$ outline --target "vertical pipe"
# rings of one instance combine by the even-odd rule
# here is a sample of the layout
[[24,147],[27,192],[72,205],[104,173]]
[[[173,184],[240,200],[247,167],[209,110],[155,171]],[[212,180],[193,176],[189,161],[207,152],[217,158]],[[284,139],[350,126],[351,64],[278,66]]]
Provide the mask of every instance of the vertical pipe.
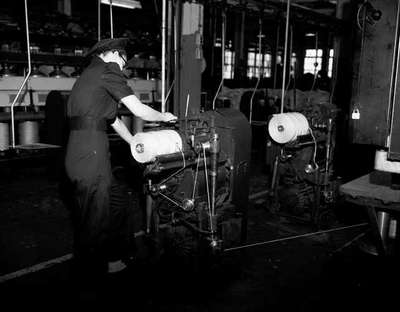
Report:
[[166,56],[165,58],[166,50],[166,0],[163,0],[162,5],[162,30],[161,28],[162,36],[162,40],[161,71],[161,112],[165,112],[166,110],[165,95],[165,64]]
[[25,0],[24,3],[25,12],[26,34],[27,51],[28,63],[28,71],[23,82],[20,87],[16,96],[15,97],[11,106],[11,117],[12,145],[13,150],[15,147],[15,130],[14,111],[14,107],[21,93],[23,87],[24,87],[28,80],[30,76],[31,72],[31,64],[30,45],[29,30],[28,15],[27,0]]
[[181,55],[182,21],[182,0],[176,0],[175,5],[175,29],[174,33],[175,53],[175,68],[174,73],[176,82],[174,86],[174,110],[176,116],[177,114],[180,118],[183,117],[180,110],[181,90],[181,76],[180,72],[181,62]]
[[290,4],[291,0],[287,0],[286,18],[285,37],[285,41],[283,58],[284,62],[283,71],[282,85],[281,100],[281,108],[280,112],[283,113],[284,106],[285,86],[286,75],[287,59],[287,49],[288,41],[289,29],[290,9]]
[[101,0],[98,0],[98,9],[97,7],[98,11],[97,13],[98,15],[98,41],[102,40],[101,39]]
[[[392,64],[392,72],[390,82],[389,96],[389,100],[388,107],[390,108],[387,112],[387,120],[389,132],[389,139],[390,137],[391,131],[393,123],[393,106],[396,100],[396,94],[395,90],[397,89],[397,80],[399,68],[399,57],[400,59],[399,39],[400,7],[400,3],[398,2],[397,10],[396,23],[395,37],[394,50]],[[389,147],[390,141],[385,144]]]
[[110,30],[111,38],[115,37],[113,35],[113,13],[112,8],[113,10],[113,5],[112,0],[110,0]]

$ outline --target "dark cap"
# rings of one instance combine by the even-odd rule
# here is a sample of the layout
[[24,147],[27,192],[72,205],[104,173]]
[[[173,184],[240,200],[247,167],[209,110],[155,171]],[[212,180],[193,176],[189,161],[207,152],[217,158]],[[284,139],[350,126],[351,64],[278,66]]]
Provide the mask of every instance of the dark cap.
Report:
[[103,53],[107,51],[117,50],[118,51],[125,51],[126,46],[128,42],[128,38],[107,38],[109,39],[104,39],[97,42],[86,54],[87,57]]

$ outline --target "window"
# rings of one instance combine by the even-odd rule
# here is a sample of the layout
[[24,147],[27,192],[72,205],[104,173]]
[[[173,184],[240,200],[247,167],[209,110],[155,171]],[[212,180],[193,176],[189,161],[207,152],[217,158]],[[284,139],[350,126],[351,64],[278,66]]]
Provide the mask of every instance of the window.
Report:
[[224,65],[224,78],[227,79],[233,79],[234,77],[234,66],[235,52],[230,50],[225,50]]
[[334,51],[333,49],[330,49],[329,52],[328,70],[328,77],[331,78],[332,76],[333,67]]
[[271,77],[271,65],[272,57],[270,53],[261,54],[255,52],[255,49],[249,49],[247,59],[247,77],[250,78],[254,78],[252,77],[258,78],[259,76],[259,70],[261,69],[262,78],[263,77]]
[[[322,57],[322,53],[323,55],[322,49],[314,50],[316,49],[306,49],[305,57],[304,62],[304,68],[303,73],[310,73],[315,74],[321,69]],[[317,63],[317,65],[315,68],[315,63]]]
[[[233,79],[234,77],[234,69],[235,53],[232,49],[232,43],[233,42],[229,41],[225,49],[224,54],[224,61],[223,78],[226,79]],[[216,38],[214,46],[218,48],[222,48],[222,42],[221,38]]]

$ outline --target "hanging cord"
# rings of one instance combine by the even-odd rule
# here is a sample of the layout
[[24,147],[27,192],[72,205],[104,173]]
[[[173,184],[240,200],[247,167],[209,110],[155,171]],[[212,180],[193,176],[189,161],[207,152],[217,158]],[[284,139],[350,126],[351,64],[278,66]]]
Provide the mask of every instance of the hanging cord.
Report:
[[[262,35],[263,37],[262,30],[262,20],[260,15],[259,20],[259,33],[258,38],[259,36],[258,50],[258,54],[260,58],[258,65],[258,76],[256,84],[251,96],[250,103],[250,107],[249,120],[250,124],[252,123],[253,107],[253,103],[254,97],[259,85],[262,75],[261,71],[262,69],[262,63],[263,59],[262,54]],[[257,55],[256,57],[256,62],[257,60]]]
[[311,88],[308,93],[306,103],[309,103],[310,101],[311,96],[311,92],[314,90],[317,78],[318,72],[317,73],[318,61],[318,32],[316,32],[315,35],[315,54],[314,71],[313,83],[311,87]]
[[284,49],[283,60],[283,75],[282,80],[281,101],[281,106],[280,113],[283,113],[284,108],[285,88],[286,73],[287,63],[287,52],[288,46],[287,48],[288,43],[289,29],[290,9],[291,4],[291,0],[287,0],[286,16],[285,37]]
[[205,147],[206,146],[202,145],[203,149],[203,156],[205,172],[205,176],[207,195],[208,209],[209,213],[210,223],[210,229],[212,233],[213,231],[213,225],[211,211],[211,207],[209,190],[208,177],[207,167],[206,152]]
[[222,35],[221,42],[221,58],[222,56],[221,63],[221,80],[218,88],[213,100],[212,106],[212,110],[215,110],[215,106],[216,100],[220,91],[223,86],[224,82],[224,77],[225,57],[225,49],[226,21],[226,14],[224,9],[222,9],[222,14],[221,18],[222,20],[221,33],[222,31],[221,37]]
[[359,23],[359,15],[362,9],[366,3],[368,1],[364,1],[364,3],[360,5],[360,6],[357,13],[357,19],[358,25],[361,31],[361,41],[359,61],[358,67],[357,80],[357,87],[355,100],[352,104],[353,106],[353,110],[357,108],[359,103],[360,96],[361,76],[361,71],[362,63],[364,55],[365,34],[366,25],[365,20],[366,10],[364,10],[364,22],[362,26]]
[[261,242],[245,245],[230,248],[223,250],[226,252],[237,250],[264,245],[291,240],[317,235],[328,233],[336,231],[344,230],[352,228],[361,227],[367,225],[368,225],[368,221],[363,223],[356,224],[354,225],[341,227],[332,229],[314,232],[298,235],[281,238],[267,241]]

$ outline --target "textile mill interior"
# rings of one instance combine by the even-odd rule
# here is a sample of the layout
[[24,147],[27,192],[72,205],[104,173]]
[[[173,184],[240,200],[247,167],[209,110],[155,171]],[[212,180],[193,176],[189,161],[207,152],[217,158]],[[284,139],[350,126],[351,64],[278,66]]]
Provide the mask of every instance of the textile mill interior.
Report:
[[0,297],[5,306],[55,309],[80,307],[168,311],[335,311],[339,309],[382,310],[396,304],[395,285],[400,274],[397,263],[400,255],[400,124],[398,87],[400,60],[400,2],[390,0],[17,0],[0,2]]

